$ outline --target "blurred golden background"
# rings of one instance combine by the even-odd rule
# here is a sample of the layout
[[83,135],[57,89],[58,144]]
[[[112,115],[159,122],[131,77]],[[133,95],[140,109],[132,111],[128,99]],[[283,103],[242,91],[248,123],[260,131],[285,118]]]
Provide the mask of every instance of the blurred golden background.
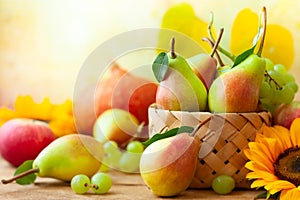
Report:
[[[296,0],[279,0],[255,1],[249,0],[244,1],[234,0],[187,0],[183,1],[175,0],[168,0],[164,1],[154,0],[136,1],[132,0],[112,1],[84,0],[0,0],[0,106],[11,106],[18,95],[32,95],[37,102],[48,96],[54,102],[60,103],[68,99],[72,99],[75,82],[80,68],[90,53],[103,42],[120,33],[140,28],[159,28],[164,14],[170,6],[180,2],[187,2],[192,5],[197,16],[204,21],[208,22],[210,18],[210,12],[213,11],[215,16],[215,26],[226,28],[222,42],[223,47],[230,48],[230,34],[233,21],[239,11],[245,8],[250,8],[254,12],[259,13],[263,5],[267,7],[268,13],[268,23],[278,24],[290,31],[294,44],[294,54],[290,70],[297,78],[297,83],[300,84],[300,72],[299,68],[300,58],[300,35],[300,20],[298,13],[300,9],[300,2]],[[299,91],[296,98],[300,99]]]

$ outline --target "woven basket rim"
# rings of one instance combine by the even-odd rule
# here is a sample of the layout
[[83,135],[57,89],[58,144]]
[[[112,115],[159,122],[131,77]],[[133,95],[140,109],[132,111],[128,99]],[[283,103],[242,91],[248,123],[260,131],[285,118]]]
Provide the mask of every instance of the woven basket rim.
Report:
[[189,111],[173,110],[168,110],[157,108],[156,104],[154,104],[156,103],[152,104],[148,107],[151,109],[151,108],[157,110],[172,112],[176,113],[180,112],[181,113],[192,113],[196,114],[199,113],[204,114],[221,115],[234,115],[238,114],[241,115],[246,114],[250,114],[267,113],[271,113],[268,111],[264,110],[260,111],[248,112],[218,112],[200,111]]

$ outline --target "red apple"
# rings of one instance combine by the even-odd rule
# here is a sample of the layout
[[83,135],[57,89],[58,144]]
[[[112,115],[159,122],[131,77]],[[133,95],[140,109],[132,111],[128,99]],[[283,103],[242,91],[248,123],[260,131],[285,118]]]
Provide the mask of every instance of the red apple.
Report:
[[275,111],[273,115],[273,121],[274,125],[280,125],[285,127],[289,129],[292,123],[296,118],[300,118],[300,101],[293,101],[292,103],[284,105],[279,106]]
[[[80,101],[74,101],[74,111],[77,129],[81,133],[88,134],[92,134],[93,130],[93,126],[97,118],[105,111],[109,109],[116,108],[128,111],[134,115],[140,123],[144,122],[146,126],[148,123],[148,109],[149,105],[155,102],[156,91],[157,89],[157,84],[146,79],[136,76],[132,74],[115,63],[104,75],[97,84],[96,90],[91,92],[89,87],[82,89]],[[92,93],[94,95],[85,95],[88,93]]]
[[8,121],[1,126],[0,131],[0,152],[3,158],[13,165],[13,166],[17,167],[25,161],[35,159],[40,152],[49,144],[56,139],[54,134],[46,122],[30,119],[17,118]]

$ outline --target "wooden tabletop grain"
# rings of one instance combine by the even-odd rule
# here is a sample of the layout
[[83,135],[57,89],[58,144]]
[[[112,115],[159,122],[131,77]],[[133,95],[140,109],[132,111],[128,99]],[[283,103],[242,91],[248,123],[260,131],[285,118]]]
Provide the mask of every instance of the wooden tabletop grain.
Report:
[[[110,191],[104,195],[95,195],[92,191],[84,195],[76,195],[71,189],[69,183],[49,178],[37,178],[35,184],[23,186],[13,183],[5,185],[0,182],[0,199],[5,199],[9,200],[13,199],[32,200],[46,200],[83,199],[87,199],[91,200],[95,199],[120,200],[135,200],[166,199],[170,199],[172,198],[161,198],[153,195],[144,184],[139,174],[125,174],[120,172],[112,171],[109,173],[113,180],[113,185]],[[262,191],[246,190],[235,190],[231,193],[227,195],[219,195],[208,189],[204,190],[200,190],[187,190],[180,195],[172,199],[214,199],[219,200],[223,199],[238,200],[253,200],[255,196]],[[11,177],[13,174],[15,169],[0,157],[0,179],[5,179]]]

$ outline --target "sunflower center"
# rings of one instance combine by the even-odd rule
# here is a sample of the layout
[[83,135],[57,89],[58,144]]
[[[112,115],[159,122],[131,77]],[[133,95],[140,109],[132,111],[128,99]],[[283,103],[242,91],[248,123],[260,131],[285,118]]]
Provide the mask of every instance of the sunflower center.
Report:
[[274,165],[275,175],[279,178],[283,180],[286,180],[292,183],[297,186],[300,185],[300,148],[298,146],[287,149],[282,153],[281,153],[277,159]]

